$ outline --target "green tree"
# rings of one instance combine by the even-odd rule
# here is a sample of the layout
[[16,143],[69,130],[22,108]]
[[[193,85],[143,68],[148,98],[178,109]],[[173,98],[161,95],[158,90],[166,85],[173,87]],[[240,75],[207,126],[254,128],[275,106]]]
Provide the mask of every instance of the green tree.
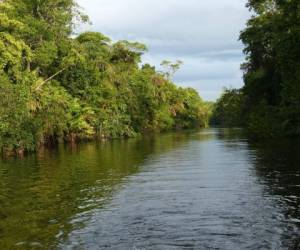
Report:
[[89,19],[80,12],[80,8],[74,0],[6,0],[0,2],[0,147],[3,152],[21,154],[26,151],[33,151],[46,144],[52,144],[62,140],[73,142],[80,140],[89,140],[96,137],[103,138],[128,137],[151,131],[162,131],[177,128],[185,128],[206,126],[209,112],[205,104],[195,90],[178,88],[171,82],[171,77],[179,68],[182,62],[164,63],[167,73],[156,72],[156,68],[148,64],[141,66],[141,57],[147,50],[145,45],[137,42],[127,41],[119,41],[113,42],[103,34],[96,32],[86,32],[74,37],[74,25],[78,22],[85,22]]
[[244,125],[242,122],[244,120],[242,119],[243,115],[242,111],[243,103],[244,99],[241,90],[235,89],[225,89],[222,95],[221,96],[214,105],[213,108],[213,114],[210,119],[210,124],[226,127],[240,127]]
[[[300,134],[300,66],[299,62],[300,52],[299,44],[300,40],[300,2],[296,0],[287,1],[271,0],[253,0],[248,2],[248,7],[253,10],[255,14],[248,22],[247,27],[241,34],[241,39],[245,45],[245,52],[247,56],[247,61],[243,66],[244,72],[245,86],[243,90],[245,97],[245,103],[244,112],[248,114],[246,118],[247,127],[256,135],[264,136],[266,129],[271,136],[282,135],[295,135]],[[256,126],[258,119],[263,125],[264,129],[260,132],[259,126]]]

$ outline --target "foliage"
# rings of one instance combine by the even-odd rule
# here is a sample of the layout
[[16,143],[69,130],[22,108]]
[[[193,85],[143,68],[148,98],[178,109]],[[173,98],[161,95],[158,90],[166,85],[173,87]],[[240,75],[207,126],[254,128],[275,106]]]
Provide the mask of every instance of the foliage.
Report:
[[234,89],[225,89],[223,93],[219,99],[218,99],[213,108],[213,114],[210,119],[210,123],[216,125],[226,127],[242,126],[242,111],[241,109],[243,105],[243,96],[240,90]]
[[[247,6],[255,13],[248,22],[246,29],[241,32],[240,38],[245,46],[246,61],[242,66],[244,73],[244,79],[245,85],[239,92],[239,97],[233,93],[227,92],[220,98],[215,109],[216,113],[214,116],[222,123],[226,125],[243,125],[254,135],[258,137],[268,137],[300,135],[300,35],[300,0],[294,0],[284,1],[278,0],[249,0]],[[241,103],[237,105],[232,103]],[[242,101],[238,100],[242,97]]]
[[[245,45],[245,51],[247,55],[247,62],[243,65],[245,82],[245,86],[243,90],[245,97],[245,105],[244,109],[247,114],[246,120],[248,128],[255,134],[260,135],[300,135],[300,60],[300,2],[296,0],[285,1],[273,0],[255,0],[249,1],[248,6],[254,10],[256,14],[249,20],[247,28],[241,34],[241,39]],[[254,124],[261,123],[262,129],[261,129]]]
[[171,80],[171,79],[176,72],[180,69],[180,66],[184,63],[180,60],[178,60],[174,63],[171,63],[173,62],[167,60],[163,60],[161,63],[161,65],[164,69],[165,70],[164,74],[167,78],[167,79]]
[[141,57],[147,50],[145,45],[137,42],[123,41],[112,42],[109,37],[97,32],[85,32],[75,37],[73,32],[75,23],[88,21],[88,17],[81,13],[80,9],[74,0],[5,0],[0,2],[0,148],[5,153],[14,153],[21,154],[25,151],[33,151],[42,145],[56,143],[61,140],[74,142],[78,140],[91,139],[96,137],[103,138],[130,137],[148,131],[161,131],[179,128],[201,127],[207,125],[209,111],[208,107],[200,98],[195,90],[176,87],[171,81],[171,76],[180,68],[181,60],[174,63],[165,61],[166,73],[157,72],[154,66],[146,64],[141,66]]

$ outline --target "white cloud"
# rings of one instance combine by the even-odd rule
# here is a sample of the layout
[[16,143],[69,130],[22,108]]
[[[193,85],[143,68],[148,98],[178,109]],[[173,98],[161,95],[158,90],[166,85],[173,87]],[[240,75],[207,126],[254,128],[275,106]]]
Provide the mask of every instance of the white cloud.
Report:
[[179,85],[196,87],[204,99],[214,100],[225,85],[238,87],[242,85],[241,74],[239,66],[244,59],[242,52],[242,46],[238,39],[239,33],[243,28],[250,14],[245,7],[245,0],[188,0],[182,1],[174,0],[77,0],[90,17],[93,25],[81,27],[81,30],[92,30],[101,32],[115,39],[137,40],[148,45],[149,51],[144,57],[145,61],[150,62],[158,66],[162,59],[180,59],[184,61],[185,65],[175,78]]

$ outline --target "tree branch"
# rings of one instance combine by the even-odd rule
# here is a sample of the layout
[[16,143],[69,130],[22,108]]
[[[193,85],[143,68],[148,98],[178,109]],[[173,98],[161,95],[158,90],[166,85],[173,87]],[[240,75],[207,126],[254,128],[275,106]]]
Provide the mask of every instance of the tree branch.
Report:
[[44,85],[51,80],[56,76],[65,70],[67,68],[64,68],[60,70],[53,75],[48,78],[45,80],[35,88],[35,91],[37,91]]

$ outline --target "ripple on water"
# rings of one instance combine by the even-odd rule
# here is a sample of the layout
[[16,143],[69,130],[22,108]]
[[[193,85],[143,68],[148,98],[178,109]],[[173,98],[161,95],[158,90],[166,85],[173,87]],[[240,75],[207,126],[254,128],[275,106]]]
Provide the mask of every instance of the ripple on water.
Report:
[[[97,144],[92,143],[81,145],[74,151],[61,147],[57,152],[29,158],[22,161],[0,162],[0,249],[24,248],[67,249],[278,249],[299,248],[300,228],[300,155],[295,148],[300,148],[300,143],[293,141],[256,143],[249,141],[236,131],[230,132],[226,130],[208,129],[198,133],[168,134],[155,137]],[[20,163],[23,168],[15,167]]]

